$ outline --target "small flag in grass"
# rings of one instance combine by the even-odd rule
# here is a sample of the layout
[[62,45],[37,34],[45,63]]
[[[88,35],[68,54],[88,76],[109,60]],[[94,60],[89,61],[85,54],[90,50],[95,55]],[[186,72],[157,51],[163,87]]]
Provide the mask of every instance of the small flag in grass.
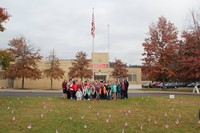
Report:
[[180,123],[178,119],[175,121],[176,126],[177,125],[181,124]]
[[143,129],[143,125],[141,123],[140,128],[141,131]]
[[128,126],[128,122],[125,122],[124,126],[127,127]]
[[99,112],[97,112],[97,116],[99,116]]
[[165,125],[166,130],[168,127],[169,129],[169,126],[167,122]]
[[12,119],[14,122],[16,119],[14,115]]
[[69,119],[72,120],[72,117],[70,115]]
[[106,123],[110,122],[109,121],[109,119],[106,119]]
[[42,118],[45,116],[42,114],[39,116]]
[[87,127],[87,125],[85,123],[84,126],[85,130]]
[[30,124],[26,127],[29,129],[33,128],[32,127],[32,125]]
[[164,116],[167,117],[167,113],[165,111]]

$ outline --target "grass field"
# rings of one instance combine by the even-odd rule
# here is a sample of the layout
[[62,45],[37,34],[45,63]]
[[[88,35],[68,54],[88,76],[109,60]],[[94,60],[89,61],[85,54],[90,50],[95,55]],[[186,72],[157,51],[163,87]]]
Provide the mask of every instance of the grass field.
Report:
[[[162,133],[166,132],[175,133],[196,133],[200,131],[200,124],[198,124],[199,119],[200,97],[196,96],[175,96],[175,99],[169,99],[169,97],[131,97],[127,100],[113,100],[109,101],[105,100],[99,101],[94,100],[90,101],[85,101],[65,100],[60,97],[0,97],[0,133],[56,133],[56,129],[60,133],[120,133],[124,130],[125,133],[144,132]],[[30,129],[28,129],[28,125],[31,125]]]

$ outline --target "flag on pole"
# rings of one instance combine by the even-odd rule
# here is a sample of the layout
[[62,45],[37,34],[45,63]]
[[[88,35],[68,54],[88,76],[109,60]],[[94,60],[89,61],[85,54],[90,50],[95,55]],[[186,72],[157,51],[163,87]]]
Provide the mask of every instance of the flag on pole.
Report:
[[94,14],[94,10],[92,16],[91,31],[91,35],[93,36],[94,39],[95,37],[95,25]]

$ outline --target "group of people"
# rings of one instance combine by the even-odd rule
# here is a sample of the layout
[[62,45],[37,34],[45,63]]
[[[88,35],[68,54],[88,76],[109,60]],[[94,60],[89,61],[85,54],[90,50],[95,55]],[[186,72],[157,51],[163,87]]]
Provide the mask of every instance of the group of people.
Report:
[[128,99],[128,91],[129,83],[126,79],[120,82],[112,81],[114,82],[106,81],[99,81],[97,80],[93,82],[86,81],[84,82],[80,81],[79,83],[77,80],[68,79],[70,80],[64,80],[62,83],[63,95],[64,99],[68,99],[85,100],[92,100],[96,99],[97,100],[102,100],[121,99]]

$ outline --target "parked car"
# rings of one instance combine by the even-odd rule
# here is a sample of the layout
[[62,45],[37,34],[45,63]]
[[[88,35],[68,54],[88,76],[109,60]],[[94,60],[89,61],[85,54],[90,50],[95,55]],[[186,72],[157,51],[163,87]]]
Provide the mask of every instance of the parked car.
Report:
[[170,88],[173,89],[178,88],[178,87],[177,83],[167,83],[166,85],[165,83],[165,88],[170,89]]
[[[178,88],[178,87],[177,83],[173,83],[171,82],[169,83],[165,83],[164,88],[167,89],[173,89]],[[163,88],[163,83],[162,83],[158,86],[161,88]]]
[[187,84],[187,87],[193,87],[197,84],[194,82]]

